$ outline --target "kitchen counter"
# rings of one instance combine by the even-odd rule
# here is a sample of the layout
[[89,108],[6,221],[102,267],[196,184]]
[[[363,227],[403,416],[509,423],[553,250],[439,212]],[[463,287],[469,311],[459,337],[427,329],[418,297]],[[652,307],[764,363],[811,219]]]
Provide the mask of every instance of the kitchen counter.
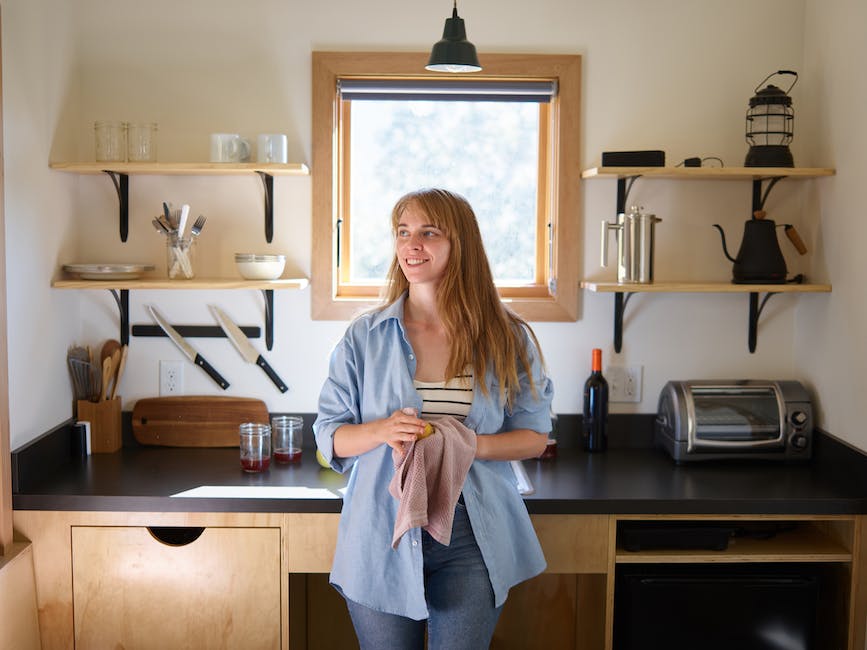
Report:
[[[646,445],[616,447],[598,455],[561,445],[557,458],[550,461],[528,460],[522,462],[535,491],[524,497],[530,514],[867,514],[867,457],[820,433],[816,439],[811,463],[779,464],[768,462],[718,462],[677,465],[663,452]],[[22,452],[13,455],[13,509],[20,510],[133,511],[170,512],[266,512],[339,513],[347,477],[319,467],[312,448],[305,449],[302,463],[294,465],[271,464],[269,472],[248,475],[239,469],[237,449],[178,448],[126,446],[117,452],[63,461],[51,471]]]
[[[82,644],[104,647],[125,641],[125,622],[141,615],[141,606],[153,610],[167,631],[187,629],[191,620],[208,630],[220,627],[233,606],[251,600],[280,616],[266,616],[283,650],[308,647],[308,639],[333,639],[328,648],[352,644],[352,626],[327,581],[335,549],[345,477],[318,465],[313,447],[306,448],[300,465],[273,465],[263,474],[246,474],[239,468],[238,449],[144,447],[125,432],[123,448],[113,453],[70,459],[70,426],[67,422],[12,453],[13,517],[17,533],[32,542],[43,648],[60,649]],[[650,443],[651,419],[644,416],[612,417],[608,452],[589,455],[574,446],[577,416],[559,416],[557,459],[522,461],[535,492],[524,497],[548,565],[547,571],[512,591],[499,627],[499,639],[509,639],[512,647],[612,648],[616,568],[639,560],[654,563],[673,558],[666,550],[635,555],[620,548],[616,530],[626,520],[734,519],[763,526],[781,525],[781,533],[769,540],[736,539],[726,551],[677,551],[675,562],[728,563],[796,562],[825,567],[825,617],[822,647],[863,648],[867,594],[858,586],[867,583],[867,506],[867,456],[817,431],[811,462],[790,465],[761,462],[698,463],[679,466]],[[196,584],[219,602],[190,612],[166,596],[185,592],[185,584]],[[154,530],[196,534],[196,541],[185,545],[157,542]],[[120,592],[137,595],[138,601],[104,596]],[[243,592],[241,577],[257,576]],[[255,554],[239,551],[253,546],[264,550]],[[148,568],[130,575],[130,565]],[[162,640],[161,647],[175,647],[179,643]],[[250,557],[262,560],[248,567]]]

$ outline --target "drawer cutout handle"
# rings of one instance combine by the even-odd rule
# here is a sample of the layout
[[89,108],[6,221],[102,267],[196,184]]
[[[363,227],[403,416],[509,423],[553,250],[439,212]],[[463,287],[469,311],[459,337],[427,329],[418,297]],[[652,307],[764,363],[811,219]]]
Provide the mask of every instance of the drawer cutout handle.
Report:
[[147,529],[151,536],[161,543],[165,545],[178,547],[187,545],[195,541],[201,536],[204,531],[204,527],[148,527]]

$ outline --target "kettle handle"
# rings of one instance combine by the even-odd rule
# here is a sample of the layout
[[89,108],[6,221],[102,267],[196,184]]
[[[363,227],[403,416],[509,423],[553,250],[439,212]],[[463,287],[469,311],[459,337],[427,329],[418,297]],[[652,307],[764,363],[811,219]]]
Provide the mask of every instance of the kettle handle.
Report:
[[806,254],[807,250],[806,246],[794,226],[790,224],[786,224],[784,227],[784,231],[787,236],[798,252],[802,255]]
[[608,234],[609,230],[622,230],[622,225],[618,223],[613,224],[606,220],[601,221],[601,267],[608,267]]

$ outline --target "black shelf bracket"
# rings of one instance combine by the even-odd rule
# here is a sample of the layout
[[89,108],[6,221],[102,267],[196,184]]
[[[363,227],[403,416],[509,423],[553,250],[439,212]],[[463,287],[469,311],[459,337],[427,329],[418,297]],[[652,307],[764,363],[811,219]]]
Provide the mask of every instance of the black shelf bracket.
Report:
[[623,328],[624,313],[627,303],[634,293],[630,292],[615,292],[614,297],[614,349],[616,353],[620,353],[622,348]]
[[266,346],[269,351],[273,349],[274,326],[274,289],[263,289],[262,291],[265,303],[265,336]]
[[751,292],[749,296],[748,338],[749,353],[754,353],[757,345],[757,336],[758,322],[762,311],[769,298],[780,292],[768,292],[759,304],[759,292]]
[[129,185],[128,174],[116,172],[109,170],[103,170],[103,172],[109,175],[115,187],[118,196],[119,204],[119,228],[120,238],[122,242],[126,242],[128,237],[129,215],[128,189]]
[[[759,211],[764,210],[764,205],[771,190],[776,184],[786,176],[778,176],[769,178],[758,178],[753,180],[752,185],[752,213]],[[763,192],[762,186],[765,181],[769,182]]]
[[[629,299],[634,294],[627,292],[624,297],[624,292],[615,292],[614,297],[614,349],[616,353],[620,353],[622,348],[623,328],[623,320],[626,305]],[[638,175],[627,177],[618,177],[617,182],[616,209],[616,216],[625,212],[627,199],[630,191],[635,180],[641,176]]]
[[273,238],[273,176],[263,171],[257,171],[263,185],[265,194],[264,201],[264,222],[266,243],[271,243]]
[[118,307],[120,319],[120,341],[122,345],[128,345],[130,337],[129,308],[129,289],[123,289],[119,290],[109,289],[110,292],[114,298]]

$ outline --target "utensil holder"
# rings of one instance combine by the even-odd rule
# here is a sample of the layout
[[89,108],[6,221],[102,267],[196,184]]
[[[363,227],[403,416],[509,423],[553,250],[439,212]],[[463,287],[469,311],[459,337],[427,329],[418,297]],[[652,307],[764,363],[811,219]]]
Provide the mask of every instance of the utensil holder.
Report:
[[89,421],[91,429],[91,453],[112,453],[120,449],[122,445],[122,428],[121,397],[116,398],[97,402],[82,400],[77,401],[77,418],[79,422]]
[[175,233],[171,233],[167,239],[167,274],[170,279],[193,279],[195,275],[194,271],[195,239],[191,237],[185,238],[180,237]]

